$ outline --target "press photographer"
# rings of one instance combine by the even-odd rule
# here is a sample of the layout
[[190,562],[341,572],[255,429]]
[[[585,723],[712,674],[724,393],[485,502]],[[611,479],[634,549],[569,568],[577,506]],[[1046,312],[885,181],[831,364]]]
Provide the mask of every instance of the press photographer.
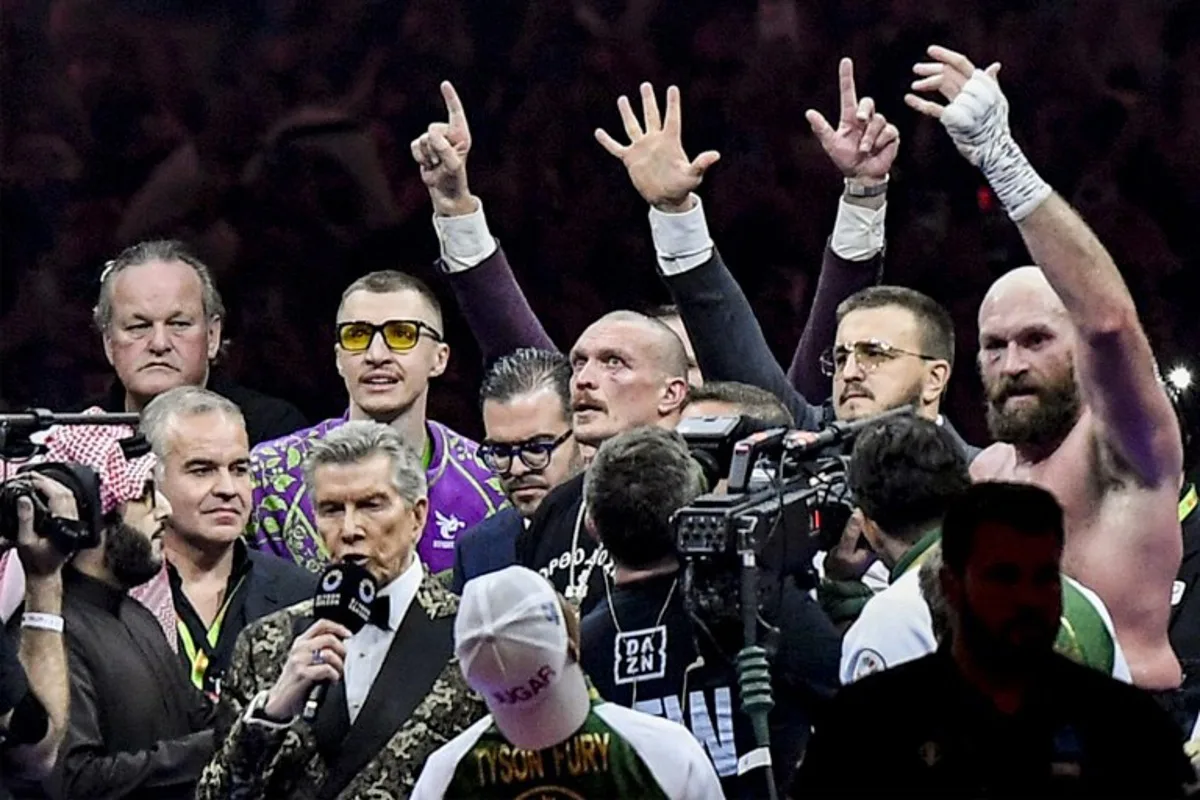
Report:
[[[706,746],[729,797],[764,797],[767,774],[754,768],[739,777],[739,761],[756,748],[751,720],[742,712],[734,658],[744,643],[736,602],[729,604],[734,614],[724,619],[699,621],[689,613],[685,582],[671,516],[702,493],[701,472],[679,434],[658,428],[640,428],[617,436],[603,443],[590,467],[585,490],[588,528],[605,545],[615,565],[614,577],[600,603],[582,623],[582,664],[604,698],[683,723]],[[786,580],[763,616],[781,627],[770,667],[776,704],[770,716],[771,754],[777,785],[784,786],[806,741],[815,707],[836,688],[836,666],[840,644],[838,635],[809,596]],[[737,593],[737,569],[728,574],[730,592]]]
[[48,476],[26,471],[0,484],[0,547],[15,548],[25,569],[25,589],[19,642],[0,629],[0,798],[10,798],[9,790],[44,779],[53,768],[57,751],[66,730],[69,694],[62,614],[62,567],[68,555],[36,525],[49,519],[76,520],[80,519],[72,493]]

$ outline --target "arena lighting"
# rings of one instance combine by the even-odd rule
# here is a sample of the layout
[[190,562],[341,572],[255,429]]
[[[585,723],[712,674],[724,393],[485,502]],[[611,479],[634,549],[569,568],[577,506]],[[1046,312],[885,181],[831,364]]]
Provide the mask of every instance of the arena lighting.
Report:
[[1185,366],[1180,365],[1174,367],[1167,373],[1166,378],[1167,383],[1180,392],[1188,390],[1192,386],[1193,378],[1191,371]]

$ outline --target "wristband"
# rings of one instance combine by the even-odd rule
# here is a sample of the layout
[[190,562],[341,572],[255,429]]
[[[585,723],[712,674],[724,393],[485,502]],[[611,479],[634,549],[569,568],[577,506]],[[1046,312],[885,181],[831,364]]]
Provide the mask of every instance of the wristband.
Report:
[[64,621],[62,616],[54,614],[27,612],[22,615],[21,627],[25,628],[48,631],[62,634],[64,630]]

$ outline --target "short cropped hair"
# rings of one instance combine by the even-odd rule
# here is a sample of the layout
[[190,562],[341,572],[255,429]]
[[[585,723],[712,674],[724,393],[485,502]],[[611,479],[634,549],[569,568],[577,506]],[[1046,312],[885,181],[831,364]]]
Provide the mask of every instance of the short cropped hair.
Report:
[[1062,507],[1050,492],[1036,485],[999,482],[981,482],[971,485],[965,494],[951,503],[944,517],[942,528],[942,555],[945,566],[955,574],[961,575],[965,572],[979,529],[988,524],[999,525],[1017,534],[1031,536],[1052,535],[1061,549],[1064,539],[1064,521]]
[[141,412],[140,429],[161,464],[166,458],[170,424],[177,418],[198,416],[211,413],[220,413],[236,421],[244,427],[245,423],[244,415],[238,406],[228,399],[212,391],[197,386],[180,386],[157,395]]
[[571,419],[571,402],[570,398],[572,369],[569,361],[565,355],[555,351],[533,348],[521,348],[496,360],[484,375],[480,390],[480,405],[489,400],[501,403],[509,402],[519,396],[546,388],[552,389],[561,402],[564,419]]
[[689,368],[688,358],[682,340],[672,329],[659,319],[635,311],[625,310],[616,310],[606,314],[592,324],[596,325],[605,322],[619,322],[632,323],[644,326],[658,337],[661,346],[657,355],[657,367],[669,376],[686,379]]
[[859,434],[851,455],[847,481],[857,504],[886,534],[911,543],[942,518],[951,502],[965,493],[971,484],[968,463],[956,441],[944,428],[929,420],[914,416],[900,416],[870,427]]
[[615,563],[632,568],[642,568],[656,563],[676,552],[670,522],[673,513],[686,505],[704,490],[701,468],[690,456],[686,443],[676,432],[652,426],[633,429],[605,441],[598,450],[586,474],[585,495],[587,512],[599,537]]
[[860,290],[842,302],[837,309],[836,316],[839,326],[846,315],[854,311],[894,306],[906,309],[917,319],[921,333],[923,354],[935,358],[945,360],[953,367],[955,352],[955,337],[953,320],[946,308],[929,296],[910,288],[890,285],[879,285]]
[[[360,291],[376,294],[384,294],[411,291],[419,295],[431,308],[435,317],[434,323],[440,328],[444,325],[441,305],[432,289],[422,280],[409,274],[395,270],[382,270],[369,273],[353,282],[343,291],[339,305],[339,312],[351,295]],[[444,335],[444,330],[439,330],[440,334]]]
[[352,421],[344,424],[315,441],[304,462],[303,468],[305,483],[311,490],[315,487],[314,476],[321,466],[359,463],[379,454],[387,456],[391,463],[393,487],[402,498],[410,504],[427,495],[426,475],[419,457],[390,426],[371,421]]
[[772,427],[794,427],[794,417],[786,406],[772,393],[754,385],[731,381],[713,381],[689,388],[687,402],[719,402],[736,406],[742,414],[752,417]]
[[113,314],[113,287],[117,276],[124,270],[156,261],[167,262],[178,262],[191,266],[200,281],[202,289],[202,305],[205,318],[210,322],[225,318],[225,307],[209,268],[183,242],[176,240],[152,240],[133,245],[120,252],[115,258],[107,262],[101,274],[98,300],[93,312],[94,323],[101,332],[107,332],[112,324]]

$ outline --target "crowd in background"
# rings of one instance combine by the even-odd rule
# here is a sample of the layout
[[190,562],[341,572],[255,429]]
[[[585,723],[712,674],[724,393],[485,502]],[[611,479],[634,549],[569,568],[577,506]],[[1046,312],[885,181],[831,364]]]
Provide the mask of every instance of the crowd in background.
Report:
[[[841,182],[802,117],[807,108],[833,109],[837,58],[854,57],[859,85],[899,127],[903,138],[889,208],[886,280],[927,292],[950,308],[964,352],[972,349],[979,298],[996,274],[1027,259],[1005,214],[935,124],[902,107],[910,66],[930,40],[1001,61],[1014,128],[1033,164],[1086,218],[1121,266],[1160,359],[1176,359],[1200,347],[1200,327],[1185,300],[1197,288],[1200,247],[1189,229],[1200,205],[1200,41],[1200,9],[1192,2],[1097,0],[876,0],[846,3],[829,0],[451,0],[299,2],[295,0],[6,0],[0,5],[4,90],[0,95],[0,405],[81,409],[112,380],[89,315],[103,261],[132,241],[173,235],[188,241],[215,271],[229,310],[223,370],[236,380],[295,402],[313,421],[345,410],[333,359],[311,357],[332,350],[335,298],[352,279],[373,269],[398,267],[438,282],[427,194],[408,152],[408,142],[441,114],[438,80],[452,79],[473,114],[472,182],[538,316],[561,347],[608,308],[645,306],[664,300],[642,204],[619,167],[591,139],[595,127],[615,125],[613,98],[644,80],[683,88],[688,151],[720,150],[723,162],[709,173],[705,191],[710,225],[782,364],[799,338]],[[475,399],[481,368],[474,343],[448,303],[447,335],[457,354],[431,394],[431,415],[470,435],[481,434]],[[978,378],[965,368],[954,378],[947,406],[969,440],[985,441]]]

